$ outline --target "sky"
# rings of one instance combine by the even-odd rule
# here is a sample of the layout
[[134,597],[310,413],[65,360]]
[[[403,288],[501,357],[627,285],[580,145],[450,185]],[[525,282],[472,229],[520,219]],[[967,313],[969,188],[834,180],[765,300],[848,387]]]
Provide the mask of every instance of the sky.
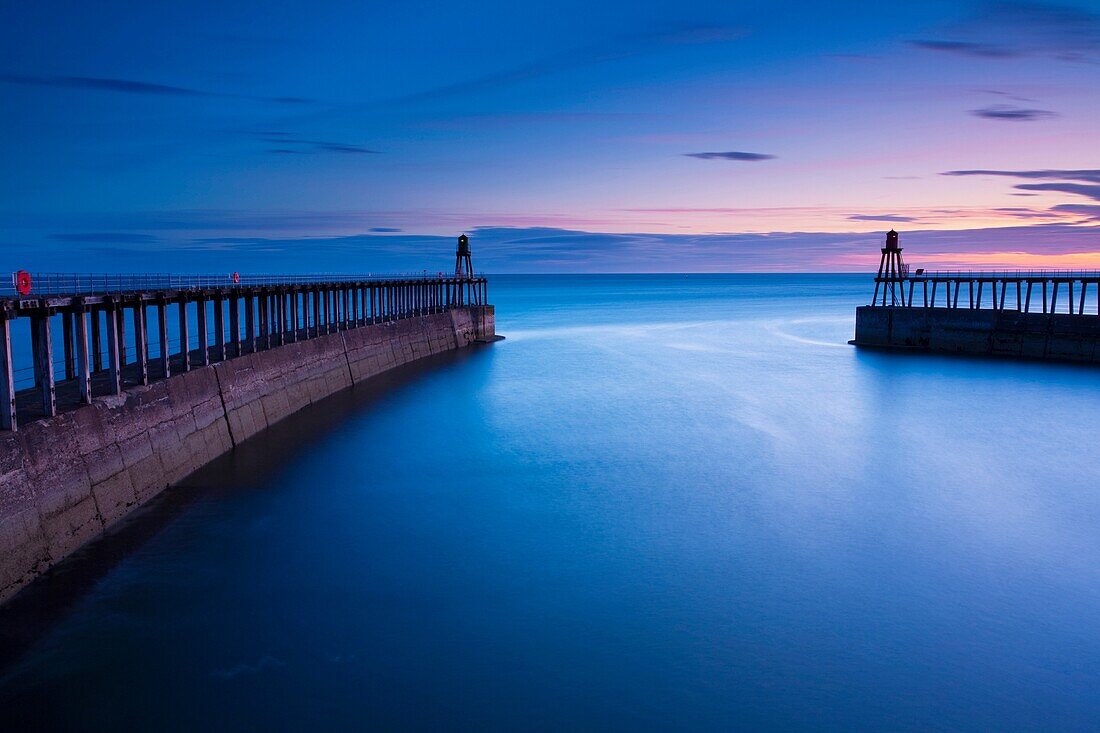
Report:
[[858,271],[876,265],[885,229],[898,228],[909,260],[929,267],[1100,267],[1100,0],[1059,4],[1006,2],[663,2],[443,3],[403,2],[69,2],[3,3],[0,35],[0,270],[77,271],[404,272],[448,269],[458,233],[470,233],[476,269],[488,272]]

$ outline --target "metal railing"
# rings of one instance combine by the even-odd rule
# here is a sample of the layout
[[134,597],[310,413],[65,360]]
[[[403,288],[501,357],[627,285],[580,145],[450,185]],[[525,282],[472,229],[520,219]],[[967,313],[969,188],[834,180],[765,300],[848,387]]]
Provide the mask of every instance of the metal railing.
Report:
[[[7,282],[0,281],[0,297],[33,297],[43,295],[115,294],[153,290],[178,290],[279,285],[291,286],[324,283],[366,282],[392,280],[434,280],[453,277],[450,273],[422,271],[416,272],[378,274],[319,273],[300,275],[258,274],[201,274],[183,275],[167,273],[147,273],[137,274],[20,272],[12,274]],[[19,287],[19,278],[21,274],[29,277],[30,290],[24,294]],[[485,277],[480,274],[470,274],[467,279],[479,279]]]
[[1008,280],[1027,279],[1100,279],[1100,270],[1041,269],[1035,270],[931,270],[920,268],[909,269],[910,265],[905,265],[906,269],[903,275],[904,279],[934,278],[947,279],[975,280],[980,279],[1004,279]]

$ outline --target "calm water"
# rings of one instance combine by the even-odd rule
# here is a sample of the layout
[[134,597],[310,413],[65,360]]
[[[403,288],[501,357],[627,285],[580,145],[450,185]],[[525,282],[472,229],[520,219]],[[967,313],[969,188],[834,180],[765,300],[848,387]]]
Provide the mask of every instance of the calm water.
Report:
[[[1100,375],[1089,368],[865,352],[850,347],[854,306],[870,298],[866,276],[670,276],[648,277],[495,278],[490,289],[505,342],[453,357],[331,401],[203,471],[118,535],[51,579],[58,592],[36,592],[0,621],[30,644],[0,677],[0,718],[68,730],[762,730],[1083,730],[1100,728],[1100,454],[1095,447]],[[28,615],[55,621],[26,630]]]

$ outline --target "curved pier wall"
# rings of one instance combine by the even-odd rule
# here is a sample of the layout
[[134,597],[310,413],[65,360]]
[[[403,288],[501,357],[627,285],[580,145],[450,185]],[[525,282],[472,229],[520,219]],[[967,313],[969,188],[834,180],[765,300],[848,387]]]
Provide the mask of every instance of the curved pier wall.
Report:
[[863,306],[857,308],[855,337],[852,342],[856,345],[1006,357],[1031,358],[1090,363],[1100,363],[1100,317],[1088,315],[1049,314],[962,308],[957,309]]
[[165,489],[248,438],[306,406],[389,369],[434,354],[463,347],[495,333],[494,307],[483,306],[359,327],[234,358],[143,386],[128,388],[119,396],[96,398],[92,404],[0,434],[0,602],[5,601],[34,578]]

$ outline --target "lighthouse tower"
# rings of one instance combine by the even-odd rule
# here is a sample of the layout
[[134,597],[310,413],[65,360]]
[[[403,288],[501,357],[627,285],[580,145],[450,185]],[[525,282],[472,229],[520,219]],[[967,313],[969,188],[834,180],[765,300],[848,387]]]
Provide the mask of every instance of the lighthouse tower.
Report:
[[[886,236],[886,244],[881,250],[881,257],[872,304],[887,305],[897,305],[904,300],[903,282],[908,275],[908,267],[903,263],[902,254],[902,249],[899,245],[899,235],[897,231],[891,229]],[[882,288],[881,304],[879,302],[879,288],[881,284]]]

